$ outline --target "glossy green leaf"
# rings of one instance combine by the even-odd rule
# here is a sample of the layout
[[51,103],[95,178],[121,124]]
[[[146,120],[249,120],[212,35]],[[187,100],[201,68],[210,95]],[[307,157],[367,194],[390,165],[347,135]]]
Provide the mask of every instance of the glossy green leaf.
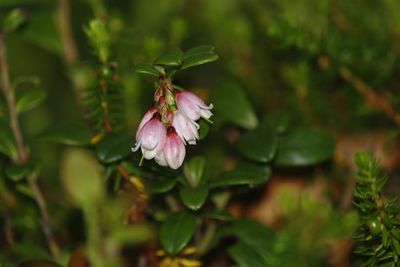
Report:
[[270,266],[262,256],[254,250],[254,248],[242,242],[238,242],[238,243],[228,249],[228,252],[231,258],[241,267],[266,267]]
[[158,177],[155,179],[147,180],[146,183],[146,187],[150,191],[148,192],[157,194],[158,193],[164,193],[169,191],[173,189],[175,186],[177,182],[177,178],[175,177]]
[[46,92],[44,90],[38,89],[31,89],[29,90],[25,90],[22,95],[18,98],[16,105],[16,109],[18,113],[20,113],[28,111],[36,107],[42,103],[46,96]]
[[66,145],[79,146],[86,146],[90,145],[90,140],[92,135],[90,131],[82,126],[68,125],[70,126],[56,127],[50,129],[36,137],[39,140],[48,142],[52,142]]
[[262,129],[258,129],[254,131],[245,134],[241,136],[237,143],[237,148],[243,155],[249,159],[256,161],[265,163],[271,161],[274,157],[276,153],[278,146],[278,139],[274,130],[270,128],[266,128]]
[[16,146],[12,132],[10,128],[5,122],[1,121],[0,122],[0,153],[2,153],[7,156],[11,158],[16,158],[18,153],[17,146]]
[[218,211],[214,211],[206,212],[206,213],[202,215],[202,217],[207,218],[219,220],[225,221],[229,221],[234,219],[234,218],[231,213],[225,210],[216,210]]
[[200,46],[194,47],[188,50],[184,53],[184,57],[186,58],[199,54],[207,54],[214,53],[214,47],[209,45],[202,45]]
[[287,131],[290,125],[291,121],[291,117],[288,113],[280,111],[276,111],[272,112],[268,112],[264,118],[263,119],[260,125],[260,128],[264,128],[273,129],[277,134],[281,134]]
[[205,138],[208,134],[210,129],[210,127],[209,123],[204,120],[205,119],[200,119],[198,122],[200,128],[199,131],[199,139],[201,140]]
[[259,122],[258,121],[256,114],[245,93],[243,88],[237,84],[232,82],[226,82],[212,92],[212,100],[214,107],[216,117],[227,122],[232,123],[243,128],[251,130],[257,128]]
[[104,163],[110,163],[115,162],[127,157],[132,154],[131,148],[135,145],[135,141],[133,137],[127,134],[112,134],[114,135],[109,135],[105,137],[97,144],[96,149],[96,153],[99,159]]
[[169,52],[161,56],[155,60],[154,64],[160,65],[171,66],[178,66],[182,64],[183,54],[183,52],[179,50],[176,50]]
[[275,163],[280,166],[307,166],[323,162],[328,160],[332,157],[334,150],[334,140],[327,134],[319,130],[310,128],[297,128],[289,131],[281,139]]
[[135,71],[138,73],[146,74],[158,77],[160,74],[160,73],[152,64],[146,63],[139,63],[135,65]]
[[165,251],[169,254],[173,255],[179,253],[188,243],[191,239],[195,231],[196,225],[196,217],[189,213],[185,212],[180,212],[171,214],[168,218],[162,225],[160,233],[160,237],[161,243]]
[[213,188],[216,187],[232,186],[237,185],[256,185],[264,183],[267,181],[271,174],[271,169],[267,166],[262,166],[254,164],[246,163],[247,164],[242,164],[232,171],[222,173],[213,179],[209,182],[209,186]]
[[183,64],[181,68],[182,69],[184,69],[195,66],[200,65],[211,62],[215,61],[220,57],[216,54],[212,53],[206,53],[202,54],[195,54],[189,57],[185,57],[183,60]]
[[180,197],[185,206],[193,210],[197,210],[201,208],[205,202],[207,198],[208,194],[208,188],[205,186],[200,186],[195,188],[189,187],[182,187],[180,190]]
[[44,260],[27,260],[29,261],[25,261],[19,264],[18,267],[63,267],[57,263],[53,262],[54,261]]
[[77,204],[83,206],[90,204],[90,205],[102,199],[104,195],[103,177],[100,165],[95,157],[87,152],[87,151],[75,148],[71,148],[66,151],[61,162],[61,177],[64,187],[68,193]]
[[184,173],[188,182],[192,187],[196,187],[201,183],[203,176],[205,165],[206,162],[204,157],[200,156],[198,156],[191,158],[184,166]]

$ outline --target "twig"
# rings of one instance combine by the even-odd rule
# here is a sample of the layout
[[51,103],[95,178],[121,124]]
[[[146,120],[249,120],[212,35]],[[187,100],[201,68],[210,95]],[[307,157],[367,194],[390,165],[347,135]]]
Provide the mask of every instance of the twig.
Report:
[[[0,67],[2,80],[2,84],[1,88],[7,103],[9,114],[10,124],[18,149],[18,158],[13,160],[18,164],[22,165],[27,163],[29,160],[29,155],[25,147],[18,119],[18,115],[16,110],[15,97],[11,87],[10,86],[9,73],[6,53],[5,36],[0,34]],[[46,203],[42,193],[37,183],[36,178],[30,175],[27,178],[28,183],[33,193],[41,214],[42,220],[41,225],[51,252],[54,257],[58,257],[59,253],[59,248],[52,234]]]
[[70,8],[70,4],[69,0],[58,0],[57,13],[57,24],[62,45],[66,62],[69,66],[75,65],[77,61],[79,56],[77,46],[73,37],[71,26]]
[[366,101],[371,107],[382,111],[387,117],[393,121],[398,125],[400,125],[400,115],[395,109],[391,102],[383,96],[378,94],[375,90],[368,85],[362,80],[354,75],[349,69],[345,68],[341,68],[340,73],[341,77],[349,83],[354,86],[355,89],[364,97]]

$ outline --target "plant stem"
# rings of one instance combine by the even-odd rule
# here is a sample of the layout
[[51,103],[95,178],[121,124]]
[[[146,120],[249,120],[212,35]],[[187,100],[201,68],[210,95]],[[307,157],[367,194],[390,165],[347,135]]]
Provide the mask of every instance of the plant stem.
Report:
[[87,243],[87,252],[91,265],[98,267],[102,267],[106,265],[105,264],[101,251],[101,231],[99,227],[99,222],[98,213],[95,207],[91,204],[87,204],[83,206],[83,210],[86,223]]
[[[18,115],[16,109],[15,96],[10,84],[8,64],[6,52],[5,36],[0,33],[0,67],[2,84],[1,89],[6,100],[8,109],[11,129],[17,145],[18,153],[18,158],[13,160],[18,164],[22,165],[27,163],[29,160],[29,155],[26,149],[18,120]],[[46,202],[34,176],[28,174],[27,179],[28,184],[34,195],[35,200],[39,208],[42,219],[41,225],[47,241],[48,245],[53,257],[59,257],[59,248],[53,236],[51,228]]]
[[57,24],[59,32],[60,38],[63,48],[65,59],[68,65],[72,66],[76,64],[79,56],[77,47],[75,41],[73,37],[71,26],[70,5],[70,0],[58,0],[57,13]]

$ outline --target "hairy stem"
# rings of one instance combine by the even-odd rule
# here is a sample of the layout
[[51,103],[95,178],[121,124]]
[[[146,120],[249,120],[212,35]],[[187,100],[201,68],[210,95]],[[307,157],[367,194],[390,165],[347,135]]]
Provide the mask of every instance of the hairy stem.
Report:
[[[10,84],[8,64],[6,53],[5,36],[0,34],[0,67],[2,84],[1,89],[4,95],[7,105],[9,114],[10,126],[17,145],[18,153],[18,158],[13,160],[18,164],[22,165],[27,163],[29,160],[29,155],[26,149],[18,120],[18,115],[16,109],[15,96]],[[29,175],[27,178],[28,184],[34,195],[35,200],[41,213],[42,221],[41,225],[51,252],[54,257],[58,257],[59,253],[59,249],[51,230],[49,217],[46,203],[43,194],[40,189],[34,176]]]

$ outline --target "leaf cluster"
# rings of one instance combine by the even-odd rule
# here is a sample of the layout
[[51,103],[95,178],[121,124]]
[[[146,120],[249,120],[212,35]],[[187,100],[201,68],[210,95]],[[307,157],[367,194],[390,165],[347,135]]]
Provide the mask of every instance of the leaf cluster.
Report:
[[356,176],[357,184],[354,193],[355,200],[354,204],[359,210],[361,216],[358,229],[354,236],[358,243],[355,253],[365,256],[362,266],[396,266],[400,253],[400,221],[397,217],[400,211],[397,201],[397,197],[385,199],[382,193],[388,177],[381,174],[379,162],[368,152],[356,153],[355,159],[358,169]]

